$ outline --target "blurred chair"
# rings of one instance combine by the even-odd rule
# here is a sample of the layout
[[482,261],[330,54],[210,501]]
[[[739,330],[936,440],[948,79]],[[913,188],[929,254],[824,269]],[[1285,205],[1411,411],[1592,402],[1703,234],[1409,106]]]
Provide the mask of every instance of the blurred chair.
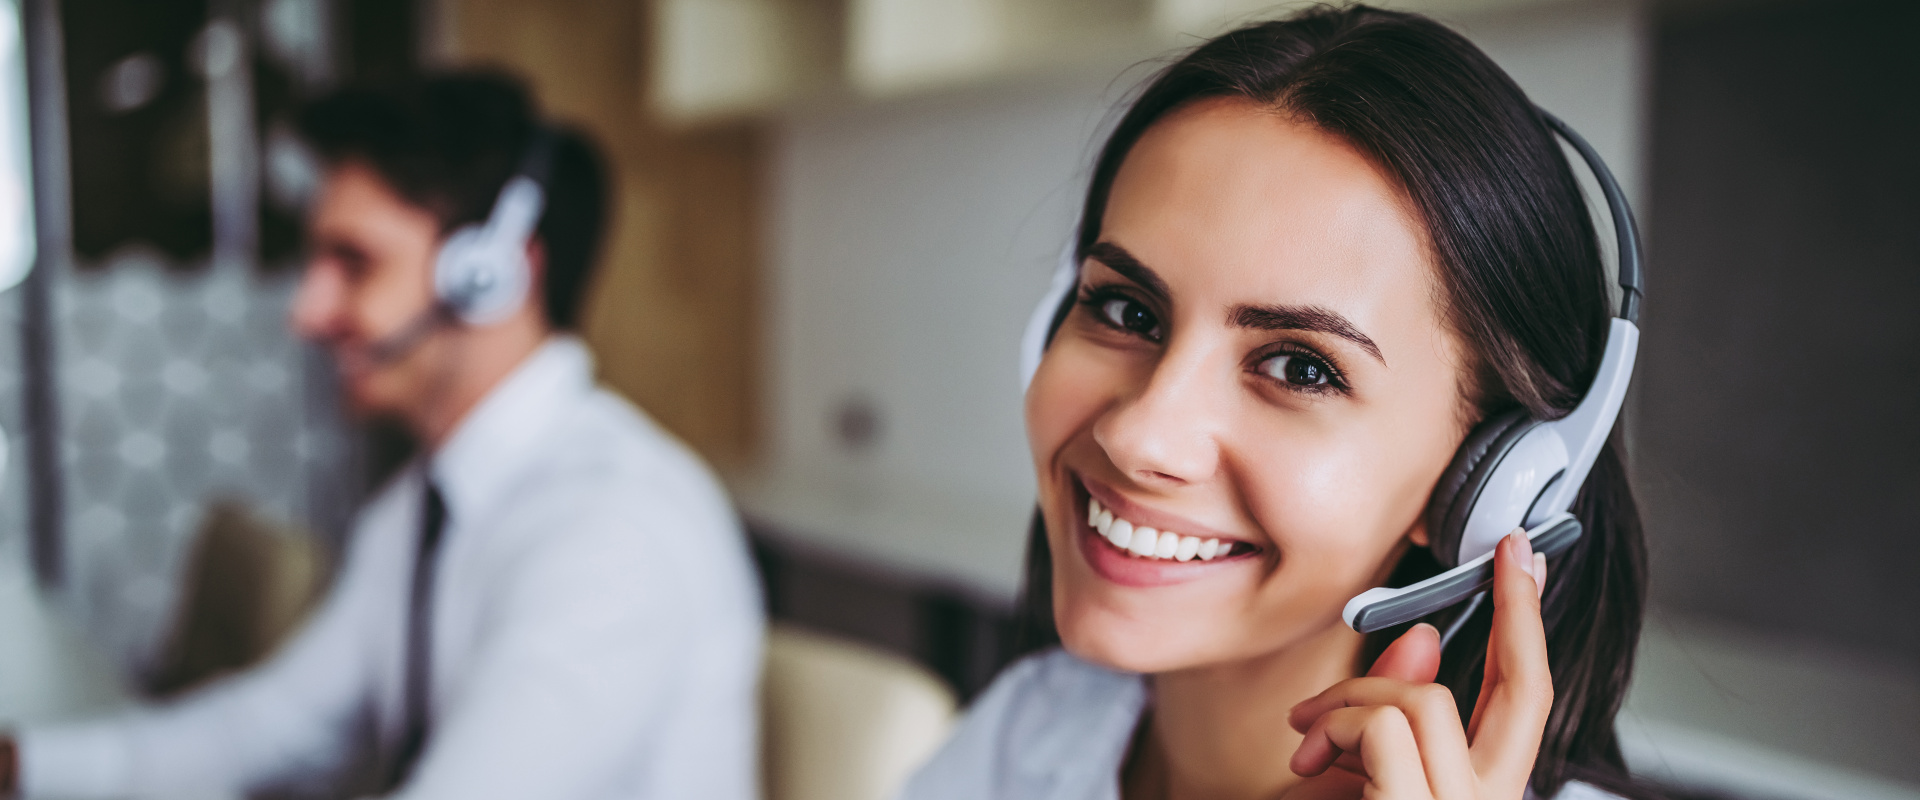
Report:
[[955,694],[930,672],[903,658],[856,644],[775,624],[769,636],[763,685],[763,758],[768,800],[890,800],[916,768],[942,744],[956,714]]
[[160,697],[176,694],[220,675],[245,668],[266,656],[295,628],[324,589],[324,559],[312,536],[294,526],[267,520],[240,503],[222,501],[210,505],[191,552],[175,617],[158,661],[142,688]]

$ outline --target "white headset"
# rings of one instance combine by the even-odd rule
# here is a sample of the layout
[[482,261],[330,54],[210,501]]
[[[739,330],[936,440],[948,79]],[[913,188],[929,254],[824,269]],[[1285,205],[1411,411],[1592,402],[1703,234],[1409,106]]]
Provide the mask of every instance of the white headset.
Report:
[[[1612,319],[1600,367],[1586,395],[1572,412],[1558,420],[1535,420],[1520,409],[1485,420],[1469,434],[1435,488],[1426,510],[1432,555],[1449,570],[1408,587],[1371,589],[1353,598],[1343,609],[1343,618],[1354,630],[1365,633],[1414,621],[1481,593],[1493,583],[1492,557],[1498,542],[1515,528],[1525,528],[1535,551],[1552,557],[1570,547],[1582,534],[1581,524],[1568,511],[1609,436],[1630,382],[1639,339],[1637,316],[1643,291],[1641,254],[1636,226],[1624,193],[1602,159],[1585,140],[1558,118],[1540,109],[1541,118],[1579,153],[1598,181],[1609,208],[1618,245],[1618,281],[1623,291],[1619,316]],[[1021,343],[1022,388],[1029,386],[1052,334],[1067,314],[1080,267],[1071,243],[1061,254],[1048,293],[1030,317]]]
[[497,323],[512,315],[527,301],[533,273],[526,257],[526,248],[544,211],[552,145],[550,133],[538,127],[517,172],[505,182],[484,223],[467,224],[448,235],[438,251],[434,268],[434,285],[438,302],[465,324],[480,326]]
[[433,269],[434,305],[395,332],[369,345],[369,356],[376,364],[398,360],[424,341],[429,334],[452,322],[479,327],[500,323],[514,314],[529,300],[533,273],[525,252],[546,207],[546,184],[550,174],[554,136],[548,129],[538,126],[516,173],[505,182],[484,222],[467,224],[448,234],[437,251]]

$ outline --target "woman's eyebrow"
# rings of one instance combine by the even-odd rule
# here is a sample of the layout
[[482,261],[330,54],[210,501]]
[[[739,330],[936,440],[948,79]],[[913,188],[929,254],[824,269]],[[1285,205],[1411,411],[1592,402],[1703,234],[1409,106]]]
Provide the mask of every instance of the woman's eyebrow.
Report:
[[[1387,363],[1375,343],[1341,314],[1318,306],[1260,305],[1241,304],[1234,307],[1229,316],[1230,323],[1238,327],[1260,330],[1298,330],[1325,333],[1349,340],[1366,351],[1383,365]],[[1120,245],[1107,241],[1099,241],[1088,248],[1087,257],[1097,261],[1163,299],[1170,297],[1168,286],[1162,278]]]
[[1229,315],[1230,325],[1257,330],[1295,330],[1319,332],[1346,339],[1365,350],[1384,366],[1386,361],[1375,343],[1343,316],[1331,310],[1316,306],[1266,305],[1243,305],[1234,306]]
[[1099,262],[1164,300],[1171,296],[1166,282],[1121,246],[1107,241],[1099,241],[1088,248],[1087,257]]

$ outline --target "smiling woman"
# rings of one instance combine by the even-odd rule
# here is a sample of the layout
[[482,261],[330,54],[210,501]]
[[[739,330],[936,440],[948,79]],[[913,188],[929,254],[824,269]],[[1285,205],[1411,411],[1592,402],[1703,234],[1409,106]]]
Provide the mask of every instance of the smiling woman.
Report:
[[[912,783],[906,797],[1163,798],[1376,797],[1497,798],[1635,795],[1611,730],[1637,641],[1643,590],[1641,533],[1617,438],[1599,456],[1572,509],[1587,534],[1549,564],[1516,535],[1499,545],[1492,600],[1363,637],[1341,623],[1342,606],[1368,587],[1410,584],[1440,571],[1429,545],[1428,497],[1478,422],[1517,410],[1534,419],[1559,419],[1578,403],[1599,366],[1610,315],[1606,270],[1579,186],[1548,125],[1507,75],[1464,38],[1421,16],[1352,7],[1316,10],[1235,31],[1197,48],[1149,82],[1122,118],[1096,160],[1076,244],[1079,284],[1054,313],[1046,350],[1027,393],[1026,420],[1039,497],[1025,593],[1034,655],[1009,669],[977,704],[952,742]],[[1448,645],[1429,622],[1457,627]]]

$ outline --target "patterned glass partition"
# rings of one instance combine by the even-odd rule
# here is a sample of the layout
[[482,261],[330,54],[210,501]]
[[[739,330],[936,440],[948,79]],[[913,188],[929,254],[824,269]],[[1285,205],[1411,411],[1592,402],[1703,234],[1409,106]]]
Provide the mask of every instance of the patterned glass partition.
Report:
[[293,275],[263,276],[240,265],[174,267],[152,252],[128,250],[106,264],[60,275],[54,289],[61,428],[65,479],[67,597],[89,631],[126,665],[145,667],[170,619],[184,558],[209,500],[236,499],[274,518],[302,523],[335,535],[350,505],[348,439],[331,403],[326,368],[287,330],[284,317]]

